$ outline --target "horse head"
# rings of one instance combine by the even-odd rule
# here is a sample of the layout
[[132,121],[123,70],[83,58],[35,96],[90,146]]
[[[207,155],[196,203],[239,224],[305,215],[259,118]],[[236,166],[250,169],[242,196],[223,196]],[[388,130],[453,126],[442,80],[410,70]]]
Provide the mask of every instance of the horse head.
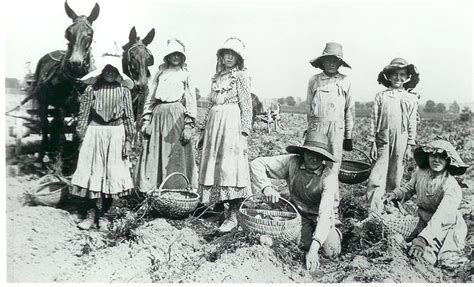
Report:
[[148,67],[154,65],[154,60],[153,56],[147,47],[152,41],[155,35],[155,29],[151,29],[142,41],[137,35],[135,27],[133,27],[130,32],[129,37],[129,42],[122,47],[124,51],[122,59],[123,70],[125,74],[135,81],[136,86],[140,90],[146,89],[150,72]]
[[100,9],[99,5],[96,3],[89,16],[83,16],[85,15],[78,16],[69,6],[67,2],[65,2],[65,7],[66,13],[74,22],[65,30],[65,37],[68,41],[68,49],[66,57],[73,71],[79,73],[84,71],[83,66],[88,63],[89,58],[89,54],[94,32],[92,28],[92,24],[98,17]]

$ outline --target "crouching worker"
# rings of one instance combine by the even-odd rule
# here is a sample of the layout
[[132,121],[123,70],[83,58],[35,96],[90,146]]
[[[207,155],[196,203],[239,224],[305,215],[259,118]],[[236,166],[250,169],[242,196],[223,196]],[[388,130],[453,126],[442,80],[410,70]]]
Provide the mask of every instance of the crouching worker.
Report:
[[328,138],[323,134],[311,130],[307,135],[303,146],[289,146],[285,149],[292,155],[284,155],[258,158],[250,163],[252,185],[254,192],[262,192],[268,202],[278,202],[280,194],[273,188],[270,178],[277,179],[285,179],[288,183],[290,194],[290,201],[295,205],[302,217],[302,225],[300,246],[306,253],[306,265],[308,270],[313,271],[319,267],[319,257],[318,252],[322,248],[326,256],[334,257],[340,254],[341,248],[341,234],[334,225],[334,198],[337,187],[337,174],[326,164],[337,161],[329,151]]
[[455,268],[465,263],[467,259],[463,256],[463,252],[467,231],[466,224],[459,209],[462,198],[462,190],[453,175],[463,175],[467,168],[453,146],[449,142],[442,140],[437,140],[415,149],[414,156],[417,166],[410,181],[392,192],[384,195],[384,201],[400,200],[406,201],[416,194],[416,200],[418,208],[419,224],[406,241],[412,240],[412,245],[408,255],[418,259],[424,259],[431,263],[442,267]]

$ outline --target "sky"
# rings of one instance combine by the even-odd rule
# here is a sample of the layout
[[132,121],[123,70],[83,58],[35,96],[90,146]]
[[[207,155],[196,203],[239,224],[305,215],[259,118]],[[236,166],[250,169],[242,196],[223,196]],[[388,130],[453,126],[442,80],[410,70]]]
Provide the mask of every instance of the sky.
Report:
[[[342,44],[345,59],[353,69],[341,68],[340,72],[351,77],[352,95],[356,101],[372,101],[377,92],[385,88],[376,82],[379,71],[395,57],[401,57],[416,65],[420,73],[420,83],[416,89],[421,95],[421,102],[428,100],[448,103],[455,100],[460,103],[473,101],[473,31],[472,18],[473,14],[471,1],[454,0],[448,1],[379,1],[263,1],[191,1],[135,0],[131,1],[103,0],[68,0],[70,7],[79,15],[89,15],[95,3],[99,4],[101,9],[98,19],[93,23],[94,33],[93,53],[97,55],[115,41],[120,47],[127,42],[130,29],[135,26],[139,35],[143,37],[154,27],[157,35],[149,47],[155,58],[154,73],[164,55],[167,39],[175,37],[185,42],[188,66],[193,80],[203,96],[209,94],[210,80],[215,71],[216,51],[228,37],[235,36],[241,38],[246,44],[245,64],[252,79],[252,91],[262,98],[277,98],[291,96],[304,101],[309,78],[320,71],[309,64],[310,60],[321,55],[326,42],[338,42]],[[64,0],[12,0],[2,2],[6,6],[4,36],[5,61],[4,66],[4,76],[22,78],[26,74],[25,62],[30,61],[32,71],[41,56],[53,50],[66,48],[65,29],[72,21],[67,16],[64,9]]]

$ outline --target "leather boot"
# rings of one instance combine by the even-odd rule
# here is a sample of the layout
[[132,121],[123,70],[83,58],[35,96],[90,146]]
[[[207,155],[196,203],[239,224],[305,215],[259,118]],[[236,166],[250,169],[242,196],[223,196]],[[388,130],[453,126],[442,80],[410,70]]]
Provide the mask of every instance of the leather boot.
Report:
[[96,210],[94,209],[90,209],[87,213],[87,215],[85,219],[77,225],[79,229],[85,230],[89,230],[94,223],[95,223],[96,217]]
[[230,232],[230,231],[238,226],[237,214],[239,205],[239,201],[235,200],[229,202],[229,213],[227,218],[226,219],[219,228],[220,233],[225,233]]

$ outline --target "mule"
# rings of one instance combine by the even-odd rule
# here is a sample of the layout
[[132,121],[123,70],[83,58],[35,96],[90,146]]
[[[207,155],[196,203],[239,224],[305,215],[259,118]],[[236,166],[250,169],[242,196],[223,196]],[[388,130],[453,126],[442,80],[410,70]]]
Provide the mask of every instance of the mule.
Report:
[[[62,153],[63,147],[65,140],[65,126],[64,121],[65,117],[70,115],[73,117],[78,114],[79,108],[79,97],[83,92],[86,86],[79,80],[91,70],[91,52],[90,50],[94,32],[92,28],[92,24],[98,17],[100,10],[100,6],[96,3],[89,16],[82,15],[78,16],[69,6],[67,2],[64,3],[67,16],[74,21],[65,31],[65,37],[68,41],[67,51],[57,50],[43,56],[38,62],[35,73],[30,96],[35,99],[39,117],[42,137],[41,146],[41,153],[40,160],[44,156],[46,152],[57,152]],[[50,124],[48,117],[52,111],[53,120]],[[49,106],[53,106],[54,110],[49,110]]]
[[151,29],[147,35],[142,40],[137,35],[135,27],[132,28],[129,34],[129,42],[123,46],[122,66],[123,72],[133,80],[135,84],[131,92],[132,94],[134,116],[137,123],[139,118],[142,114],[145,100],[148,93],[148,82],[150,75],[149,67],[154,64],[154,58],[151,52],[147,48],[154,38],[155,34],[155,28]]

